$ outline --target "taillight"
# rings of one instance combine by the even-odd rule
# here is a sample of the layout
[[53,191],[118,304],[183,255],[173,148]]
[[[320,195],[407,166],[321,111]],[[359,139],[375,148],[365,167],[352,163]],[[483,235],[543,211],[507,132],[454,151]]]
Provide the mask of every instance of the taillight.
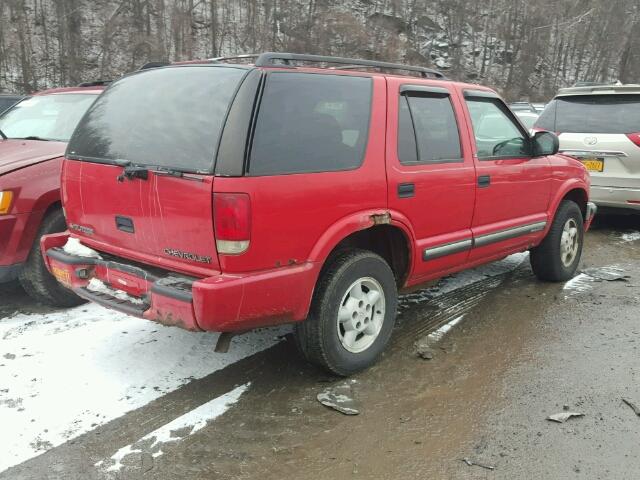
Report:
[[239,254],[245,252],[248,248],[250,243],[251,225],[251,205],[249,195],[244,193],[214,193],[213,203],[214,226],[217,252],[221,254]]
[[630,134],[626,134],[626,135],[635,145],[640,147],[640,133],[628,133]]
[[11,208],[12,203],[13,199],[13,191],[0,191],[0,215],[8,214]]

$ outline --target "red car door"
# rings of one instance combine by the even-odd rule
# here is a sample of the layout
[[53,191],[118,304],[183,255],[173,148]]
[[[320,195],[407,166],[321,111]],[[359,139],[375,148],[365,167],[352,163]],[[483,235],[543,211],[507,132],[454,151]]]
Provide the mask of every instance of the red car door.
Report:
[[545,156],[533,157],[530,152],[529,135],[503,101],[494,92],[465,89],[462,94],[473,129],[474,156],[476,163],[477,187],[472,228],[475,248],[471,251],[470,260],[485,259],[489,260],[519,248],[527,248],[541,235],[549,220],[547,214],[551,185],[549,161]]
[[415,240],[413,266],[409,284],[415,284],[460,266],[467,260],[472,244],[471,224],[474,206],[476,175],[471,151],[462,114],[463,107],[452,86],[441,82],[417,79],[411,80],[388,77],[388,130],[387,155],[388,201],[391,211],[402,215],[413,231]]

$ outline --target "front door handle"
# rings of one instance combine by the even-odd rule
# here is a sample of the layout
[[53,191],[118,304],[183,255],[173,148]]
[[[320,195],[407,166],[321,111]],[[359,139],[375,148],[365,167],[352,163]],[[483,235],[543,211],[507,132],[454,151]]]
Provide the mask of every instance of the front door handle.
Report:
[[491,180],[490,175],[481,175],[483,176],[478,176],[478,186],[481,188],[485,188],[489,186],[490,186]]

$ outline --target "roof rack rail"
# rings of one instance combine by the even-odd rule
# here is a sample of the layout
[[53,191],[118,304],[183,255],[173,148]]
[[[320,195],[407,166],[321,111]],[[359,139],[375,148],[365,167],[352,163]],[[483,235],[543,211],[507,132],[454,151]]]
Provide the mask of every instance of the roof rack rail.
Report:
[[96,80],[98,81],[84,82],[79,84],[78,87],[90,87],[101,86],[105,86],[111,83],[113,81],[109,80]]
[[238,55],[221,57],[216,57],[209,59],[210,61],[215,62],[223,62],[228,60],[232,60],[257,58],[262,54],[242,54]]
[[420,73],[424,77],[432,77],[438,79],[446,79],[446,76],[441,72],[437,70],[425,67],[384,62],[369,60],[338,57],[289,53],[266,52],[261,54],[249,54],[225,57],[212,58],[211,61],[220,62],[230,60],[250,58],[256,58],[255,65],[259,67],[278,66],[273,62],[279,60],[286,66],[290,66],[292,62],[305,62],[328,63],[347,65],[342,69],[354,69],[358,67],[369,67],[392,70],[401,70]]

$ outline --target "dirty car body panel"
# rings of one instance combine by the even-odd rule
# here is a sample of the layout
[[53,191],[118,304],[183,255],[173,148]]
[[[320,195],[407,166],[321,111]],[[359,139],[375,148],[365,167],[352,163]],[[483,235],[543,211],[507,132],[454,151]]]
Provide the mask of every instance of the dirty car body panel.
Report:
[[[247,67],[205,63],[172,66],[140,72],[114,83],[88,113],[68,147],[63,173],[63,199],[70,226],[69,232],[45,237],[41,243],[48,267],[80,296],[133,315],[194,330],[235,331],[306,319],[322,268],[344,242],[380,225],[398,229],[406,247],[407,273],[397,280],[401,289],[535,246],[543,239],[557,206],[552,193],[561,193],[558,202],[574,187],[588,193],[588,175],[576,160],[549,157],[479,162],[463,91],[474,87],[447,81],[405,80],[383,74],[312,68]],[[400,164],[398,157],[398,115],[403,83],[418,86],[417,93],[448,98],[437,104],[454,112],[461,152],[455,162]],[[542,224],[540,228],[495,240],[482,255],[473,256],[474,228],[486,235],[533,223]],[[502,198],[525,182],[533,196],[518,207]],[[479,174],[494,176],[501,190],[491,195],[479,192]],[[84,257],[66,246],[70,238],[77,239],[101,257]],[[120,125],[117,111],[131,104],[144,114],[130,116],[130,125]],[[469,246],[450,255],[446,247],[433,259],[428,250],[467,240]],[[115,296],[91,287],[93,279],[126,294]],[[192,95],[199,82],[213,82],[215,88]],[[196,142],[183,152],[177,152],[187,142]],[[183,109],[178,117],[165,113]],[[578,174],[565,168],[569,161]]]

